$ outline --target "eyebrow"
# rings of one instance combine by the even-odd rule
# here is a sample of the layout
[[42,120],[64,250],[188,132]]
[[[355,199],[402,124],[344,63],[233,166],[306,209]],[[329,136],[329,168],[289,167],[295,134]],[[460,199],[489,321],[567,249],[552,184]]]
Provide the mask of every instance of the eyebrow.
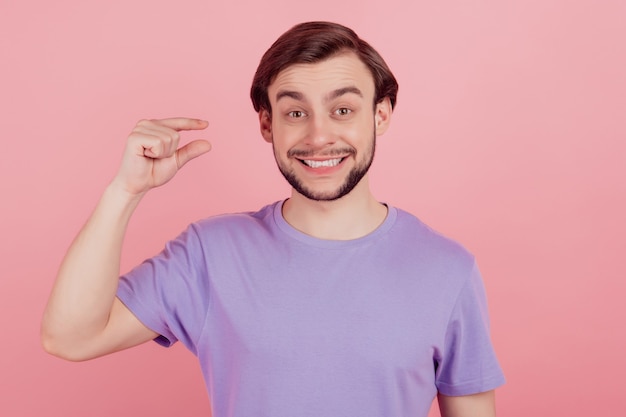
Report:
[[281,90],[277,92],[276,96],[276,100],[277,102],[281,99],[287,97],[291,98],[298,101],[304,101],[304,96],[301,92],[285,90]]
[[[328,102],[347,94],[354,94],[363,97],[362,91],[355,86],[349,86],[334,90],[328,94],[324,97],[324,102]],[[301,92],[289,90],[279,90],[276,95],[276,103],[283,98],[288,97],[298,101],[306,101],[304,96]]]
[[349,87],[345,87],[337,89],[333,91],[326,96],[324,100],[326,102],[333,100],[347,94],[354,94],[363,97],[363,95],[361,91],[355,86],[347,86]]

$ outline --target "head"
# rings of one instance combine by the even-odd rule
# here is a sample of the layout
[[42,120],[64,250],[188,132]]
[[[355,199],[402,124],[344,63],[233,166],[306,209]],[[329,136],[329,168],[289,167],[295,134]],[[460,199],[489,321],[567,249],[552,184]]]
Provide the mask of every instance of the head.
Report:
[[386,98],[390,99],[391,107],[395,107],[398,90],[398,84],[390,69],[378,52],[352,30],[339,24],[328,22],[307,22],[296,25],[279,37],[263,56],[255,74],[251,89],[251,98],[254,109],[258,112],[264,109],[271,115],[272,111],[268,95],[268,89],[278,74],[289,66],[296,64],[311,64],[319,62],[339,53],[346,52],[353,52],[368,68],[374,80],[375,92],[374,105]]
[[276,161],[281,172],[296,192],[309,199],[320,201],[336,200],[346,195],[363,182],[373,159],[376,137],[386,130],[396,98],[398,85],[386,64],[377,52],[351,30],[338,24],[322,22],[299,24],[280,37],[264,55],[255,75],[251,91],[252,102],[258,113],[263,137],[273,145]]

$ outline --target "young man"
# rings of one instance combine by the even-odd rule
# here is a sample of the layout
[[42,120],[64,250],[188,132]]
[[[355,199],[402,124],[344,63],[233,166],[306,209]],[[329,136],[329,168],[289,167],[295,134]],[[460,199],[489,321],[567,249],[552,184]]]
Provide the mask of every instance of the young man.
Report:
[[350,29],[331,23],[313,22],[297,25],[280,37],[262,58],[250,91],[263,138],[272,145],[277,165],[293,188],[290,198],[269,205],[256,212],[219,216],[195,222],[158,255],[118,279],[122,240],[130,217],[145,192],[168,181],[185,163],[211,149],[206,141],[195,141],[178,148],[179,131],[205,129],[207,122],[182,118],[139,122],[129,137],[120,169],[64,259],[44,316],[42,338],[46,351],[70,360],[86,360],[153,340],[167,346],[179,340],[199,358],[215,417],[286,416],[426,416],[436,394],[444,417],[495,416],[494,389],[504,381],[489,339],[485,295],[473,257],[460,246],[434,232],[409,213],[377,201],[369,190],[368,169],[373,159],[376,138],[388,129],[398,86],[383,59]]

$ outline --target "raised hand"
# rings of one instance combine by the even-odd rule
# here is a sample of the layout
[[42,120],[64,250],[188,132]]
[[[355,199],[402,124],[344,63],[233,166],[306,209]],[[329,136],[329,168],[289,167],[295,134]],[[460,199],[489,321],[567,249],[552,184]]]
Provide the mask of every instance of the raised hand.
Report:
[[211,146],[206,140],[195,140],[179,148],[180,130],[203,130],[209,125],[206,121],[184,118],[140,121],[129,135],[121,165],[113,181],[105,190],[94,211],[70,247],[61,266],[42,321],[42,342],[47,352],[72,360],[83,360],[107,354],[155,338],[156,334],[140,322],[116,297],[120,267],[121,249],[127,225],[143,194],[152,188],[166,183],[188,161],[210,150]]
[[120,187],[131,195],[139,195],[146,192],[152,188],[162,185],[169,181],[185,163],[211,150],[211,144],[205,140],[194,140],[179,148],[180,131],[187,130],[202,130],[208,126],[208,122],[203,120],[186,118],[169,118],[157,120],[142,120],[137,123],[128,138],[121,165],[112,184]]

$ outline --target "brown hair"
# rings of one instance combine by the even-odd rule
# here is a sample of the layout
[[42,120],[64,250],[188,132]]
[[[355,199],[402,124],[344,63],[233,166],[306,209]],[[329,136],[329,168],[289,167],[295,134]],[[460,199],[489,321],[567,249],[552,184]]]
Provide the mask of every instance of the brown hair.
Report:
[[353,30],[339,24],[328,22],[307,22],[296,25],[279,37],[263,56],[260,62],[254,77],[250,93],[253,106],[256,112],[264,109],[272,113],[268,95],[268,88],[281,71],[292,65],[301,63],[310,64],[322,61],[340,52],[353,51],[359,58],[371,71],[375,86],[375,97],[374,104],[381,102],[384,98],[389,97],[392,108],[395,106],[398,89],[398,83],[382,57],[365,41],[359,38]]

